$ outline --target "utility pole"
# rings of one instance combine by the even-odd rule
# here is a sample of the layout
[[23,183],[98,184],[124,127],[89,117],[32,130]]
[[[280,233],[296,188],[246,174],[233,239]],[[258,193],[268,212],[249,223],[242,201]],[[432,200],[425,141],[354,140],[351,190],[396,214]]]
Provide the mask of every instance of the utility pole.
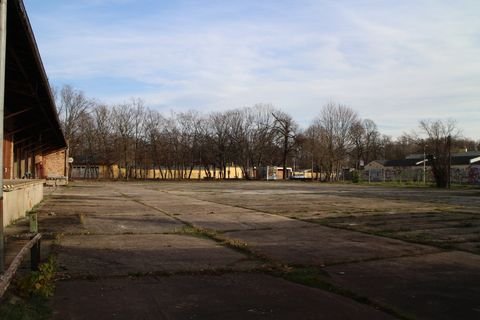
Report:
[[4,129],[4,113],[5,91],[5,81],[6,59],[6,55],[7,19],[7,0],[0,0],[0,272],[4,273],[5,267],[5,253],[4,230],[3,196],[3,178],[4,174],[3,161],[3,151]]
[[424,151],[423,166],[423,184],[426,185],[426,144],[424,144],[424,149],[423,147]]
[[448,157],[448,182],[447,180],[448,185],[447,185],[449,190],[451,186],[451,135],[448,135],[447,139]]

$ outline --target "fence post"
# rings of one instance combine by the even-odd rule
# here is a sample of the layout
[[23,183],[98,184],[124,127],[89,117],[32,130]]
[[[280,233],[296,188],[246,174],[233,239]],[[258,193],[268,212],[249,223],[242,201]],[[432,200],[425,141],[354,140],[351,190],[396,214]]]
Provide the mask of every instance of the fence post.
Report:
[[[31,255],[31,270],[34,271],[38,271],[39,269],[39,265],[41,257],[40,253],[41,239],[40,239],[31,247],[30,251]],[[32,238],[33,239],[34,235]]]
[[[31,255],[31,270],[34,271],[38,271],[41,256],[40,255],[40,239],[31,247],[30,251]],[[37,213],[33,212],[29,214],[29,231],[34,235],[30,238],[33,239],[38,233],[38,217]]]
[[29,229],[30,233],[38,233],[38,214],[33,212],[29,214]]

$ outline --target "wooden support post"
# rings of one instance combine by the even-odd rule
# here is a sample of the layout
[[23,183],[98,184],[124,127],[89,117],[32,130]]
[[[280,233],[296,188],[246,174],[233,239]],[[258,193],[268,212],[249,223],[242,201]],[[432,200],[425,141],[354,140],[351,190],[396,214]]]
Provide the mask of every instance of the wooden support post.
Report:
[[30,233],[38,233],[38,217],[37,213],[30,213],[29,216],[29,229]]
[[39,265],[41,257],[41,249],[40,251],[41,240],[39,239],[33,245],[30,250],[31,256],[31,270],[34,271],[38,271],[39,269]]
[[3,155],[4,126],[4,112],[5,90],[6,51],[7,21],[7,0],[0,0],[0,272],[4,272],[5,263],[4,258],[5,254],[4,235],[3,195],[3,178],[4,174]]

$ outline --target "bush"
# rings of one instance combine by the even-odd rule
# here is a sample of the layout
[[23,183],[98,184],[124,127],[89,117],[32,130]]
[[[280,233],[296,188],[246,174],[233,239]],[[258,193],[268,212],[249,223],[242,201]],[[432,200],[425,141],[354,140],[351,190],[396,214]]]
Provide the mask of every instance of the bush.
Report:
[[46,298],[53,296],[55,288],[54,280],[57,264],[55,258],[51,255],[47,261],[39,266],[39,271],[34,271],[22,278],[18,280],[17,285],[18,290],[20,295],[26,297],[35,295]]

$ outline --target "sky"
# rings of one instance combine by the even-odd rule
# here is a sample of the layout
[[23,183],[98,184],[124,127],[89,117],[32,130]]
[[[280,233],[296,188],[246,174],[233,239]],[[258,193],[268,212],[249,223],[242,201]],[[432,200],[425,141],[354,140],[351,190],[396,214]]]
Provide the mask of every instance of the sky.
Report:
[[333,102],[346,105],[358,112],[361,117],[374,120],[382,133],[395,137],[418,128],[419,120],[454,119],[465,137],[480,140],[480,0],[279,0],[50,0],[24,0],[45,68],[51,84],[58,87],[68,84],[105,103],[114,104],[125,102],[133,97],[142,98],[147,106],[163,112],[195,110],[206,112],[226,110],[263,103],[270,104],[292,115],[303,128],[307,127],[326,103]]

